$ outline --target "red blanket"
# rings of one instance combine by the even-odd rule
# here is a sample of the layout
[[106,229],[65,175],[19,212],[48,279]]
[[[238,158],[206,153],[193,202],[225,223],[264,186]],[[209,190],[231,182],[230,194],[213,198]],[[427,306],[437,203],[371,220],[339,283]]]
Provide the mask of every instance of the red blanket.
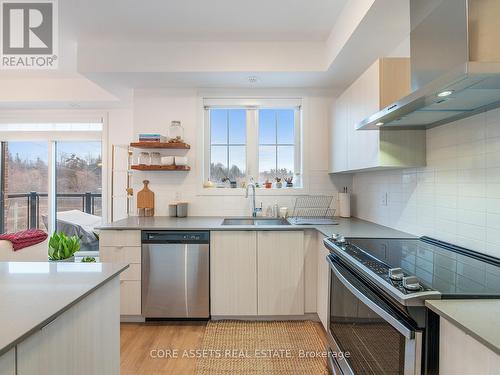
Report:
[[19,232],[13,233],[0,234],[0,240],[6,240],[11,242],[13,247],[14,251],[18,250],[43,242],[48,237],[47,233],[46,233],[41,230],[27,230]]

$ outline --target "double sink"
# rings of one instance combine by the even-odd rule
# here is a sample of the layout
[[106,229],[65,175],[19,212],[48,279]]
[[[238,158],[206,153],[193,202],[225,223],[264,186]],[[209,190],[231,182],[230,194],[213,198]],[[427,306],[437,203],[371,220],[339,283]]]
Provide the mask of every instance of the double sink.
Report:
[[225,218],[222,223],[222,225],[227,225],[246,226],[250,225],[261,226],[278,226],[291,225],[286,219],[268,218]]

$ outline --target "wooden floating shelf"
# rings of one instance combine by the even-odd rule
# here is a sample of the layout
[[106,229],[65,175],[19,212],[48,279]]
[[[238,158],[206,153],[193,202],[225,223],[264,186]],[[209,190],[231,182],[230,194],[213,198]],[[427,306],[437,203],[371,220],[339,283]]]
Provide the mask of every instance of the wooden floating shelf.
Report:
[[129,144],[131,147],[140,148],[146,148],[150,149],[152,148],[173,149],[190,149],[190,145],[186,143],[180,142],[133,142]]
[[131,169],[135,170],[146,171],[189,171],[192,169],[188,166],[184,166],[166,165],[133,165],[132,164]]

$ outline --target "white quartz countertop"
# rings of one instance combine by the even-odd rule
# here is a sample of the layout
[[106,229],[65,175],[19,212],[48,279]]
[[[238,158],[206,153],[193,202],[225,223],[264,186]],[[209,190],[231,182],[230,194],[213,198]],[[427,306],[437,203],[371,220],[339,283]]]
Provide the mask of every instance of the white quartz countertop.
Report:
[[126,264],[89,263],[51,262],[0,262],[0,355],[4,353],[53,320],[62,313],[128,267]]
[[415,236],[394,229],[356,218],[335,218],[339,225],[286,225],[282,226],[250,225],[222,225],[223,217],[191,217],[181,218],[161,216],[154,217],[131,217],[111,223],[105,224],[100,227],[101,230],[132,230],[136,229],[141,230],[276,230],[280,231],[304,229],[315,229],[326,236],[329,236],[334,233],[339,233],[347,237],[368,237],[391,238],[414,238]]
[[432,300],[426,301],[426,306],[461,329],[468,334],[495,352],[500,356],[500,300],[479,300]]

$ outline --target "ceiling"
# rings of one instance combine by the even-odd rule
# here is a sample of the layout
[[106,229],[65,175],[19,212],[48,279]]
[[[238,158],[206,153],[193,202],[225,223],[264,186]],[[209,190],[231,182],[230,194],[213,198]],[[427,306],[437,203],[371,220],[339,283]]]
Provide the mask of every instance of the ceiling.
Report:
[[78,38],[82,40],[145,41],[290,41],[324,41],[328,36],[347,0],[214,0],[210,1],[200,0],[111,0],[107,1],[97,0],[70,0],[73,4],[64,8],[65,12],[71,12]]

